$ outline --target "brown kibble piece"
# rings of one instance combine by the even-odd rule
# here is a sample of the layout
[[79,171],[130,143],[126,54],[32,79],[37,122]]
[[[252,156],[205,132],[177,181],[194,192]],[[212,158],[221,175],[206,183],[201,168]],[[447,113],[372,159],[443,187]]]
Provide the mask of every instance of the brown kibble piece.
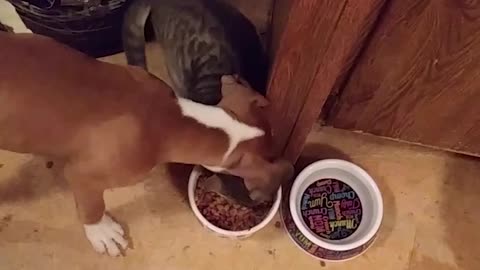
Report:
[[275,227],[277,228],[281,228],[281,223],[282,222],[278,221],[276,222],[275,223]]

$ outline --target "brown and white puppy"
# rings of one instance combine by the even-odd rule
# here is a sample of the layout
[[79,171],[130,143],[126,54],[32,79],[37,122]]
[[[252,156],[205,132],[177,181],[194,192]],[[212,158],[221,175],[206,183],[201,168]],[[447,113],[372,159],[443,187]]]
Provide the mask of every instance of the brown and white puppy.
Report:
[[292,175],[292,165],[278,158],[272,151],[272,141],[266,111],[267,102],[264,98],[227,76],[223,80],[224,99],[219,107],[207,106],[176,97],[170,88],[162,81],[137,68],[110,64],[98,61],[45,37],[32,34],[14,35],[0,32],[0,149],[23,153],[52,156],[66,161],[65,174],[73,191],[79,216],[84,225],[86,235],[96,251],[116,256],[127,246],[123,229],[105,214],[104,189],[134,184],[142,180],[156,164],[170,162],[200,164],[218,171],[223,171],[245,178],[246,184],[254,197],[263,197],[272,194],[284,180]]

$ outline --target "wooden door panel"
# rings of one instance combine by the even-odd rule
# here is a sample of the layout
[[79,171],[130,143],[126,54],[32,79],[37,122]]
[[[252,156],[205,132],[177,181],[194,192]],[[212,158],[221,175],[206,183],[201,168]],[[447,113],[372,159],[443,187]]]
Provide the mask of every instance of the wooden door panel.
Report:
[[468,153],[480,154],[480,2],[464,0],[392,0],[381,20],[366,49],[360,58],[334,109],[329,115],[327,123],[336,127],[366,132]]
[[288,16],[279,20],[274,13],[274,31],[278,26],[276,33],[280,34],[274,41],[272,45],[276,52],[270,79],[268,96],[272,104],[274,133],[279,145],[279,150],[284,152],[286,157],[292,161],[296,161],[302,150],[306,139],[321,110],[326,99],[337,84],[339,79],[350,69],[351,65],[376,19],[386,0],[363,0],[359,1],[341,0],[297,0],[291,1],[281,0],[281,6],[276,8],[277,15],[285,16],[285,10],[288,10]]

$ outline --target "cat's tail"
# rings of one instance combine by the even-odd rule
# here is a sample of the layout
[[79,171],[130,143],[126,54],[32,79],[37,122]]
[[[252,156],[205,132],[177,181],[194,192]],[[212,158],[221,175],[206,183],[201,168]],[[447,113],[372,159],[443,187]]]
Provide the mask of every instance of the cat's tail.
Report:
[[122,32],[124,50],[127,58],[128,64],[141,67],[147,70],[147,65],[145,51],[145,25],[151,10],[151,6],[148,0],[136,0],[130,5],[125,14]]

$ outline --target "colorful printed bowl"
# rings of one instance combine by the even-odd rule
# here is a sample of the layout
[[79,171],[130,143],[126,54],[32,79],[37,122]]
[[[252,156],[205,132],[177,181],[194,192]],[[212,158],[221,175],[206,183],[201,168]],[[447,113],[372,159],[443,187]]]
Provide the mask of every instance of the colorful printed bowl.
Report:
[[276,198],[272,207],[270,211],[262,222],[248,230],[238,231],[229,231],[218,227],[211,223],[202,215],[195,202],[195,198],[194,196],[197,183],[199,177],[202,173],[204,169],[199,166],[195,167],[190,175],[188,186],[188,192],[189,202],[191,207],[196,217],[203,226],[209,230],[222,237],[233,239],[243,239],[249,237],[260,230],[267,226],[273,219],[278,211],[280,207],[282,196],[282,190],[280,189],[278,190]]
[[381,194],[377,186],[368,173],[356,165],[346,161],[330,159],[316,162],[304,169],[295,180],[286,201],[282,204],[282,219],[291,238],[300,248],[317,259],[328,261],[342,261],[354,258],[367,250],[375,240],[378,231],[383,217],[383,202]]

